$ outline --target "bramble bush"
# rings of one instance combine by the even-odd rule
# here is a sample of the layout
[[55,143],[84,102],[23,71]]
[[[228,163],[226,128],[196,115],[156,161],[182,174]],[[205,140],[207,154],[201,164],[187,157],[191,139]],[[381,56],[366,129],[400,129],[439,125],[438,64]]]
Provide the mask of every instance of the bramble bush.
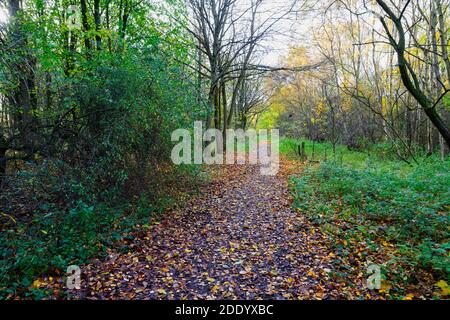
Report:
[[41,134],[48,148],[28,162],[24,162],[14,174],[5,179],[1,195],[0,270],[0,299],[20,295],[38,297],[40,293],[31,287],[34,280],[44,275],[57,275],[62,273],[69,264],[85,264],[89,259],[102,253],[115,242],[131,232],[136,224],[147,224],[160,215],[171,202],[171,186],[161,187],[175,180],[171,175],[186,177],[187,171],[171,167],[170,156],[171,143],[170,132],[180,127],[189,127],[195,119],[203,118],[203,111],[197,103],[197,95],[192,85],[183,79],[182,70],[153,53],[147,56],[129,49],[126,55],[102,53],[88,61],[83,62],[70,79],[61,78],[58,90],[65,93],[58,110],[54,108],[45,114],[45,120],[57,124],[50,130]]

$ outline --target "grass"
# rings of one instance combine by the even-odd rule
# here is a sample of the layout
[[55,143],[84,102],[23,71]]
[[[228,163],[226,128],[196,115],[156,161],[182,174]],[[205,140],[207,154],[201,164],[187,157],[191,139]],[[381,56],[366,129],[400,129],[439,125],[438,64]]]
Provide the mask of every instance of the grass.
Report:
[[[340,259],[335,268],[341,269],[342,278],[351,277],[352,272],[361,272],[360,268],[354,267],[349,268],[356,252],[362,253],[366,260],[374,261],[383,266],[385,283],[391,289],[391,299],[405,294],[411,286],[429,297],[434,296],[437,289],[432,286],[440,280],[441,286],[448,288],[447,282],[450,281],[450,231],[450,158],[442,162],[438,156],[418,158],[419,165],[411,166],[386,154],[386,146],[376,146],[369,152],[350,151],[341,145],[337,149],[337,158],[343,160],[334,162],[329,156],[325,159],[326,150],[331,150],[331,143],[316,143],[315,146],[316,158],[322,162],[309,165],[301,175],[292,178],[292,191],[295,199],[294,206],[320,227],[330,240],[331,247],[339,251]],[[281,151],[289,157],[298,157],[294,151],[299,142],[293,139],[283,139]],[[305,150],[311,160],[312,143],[307,141]],[[446,289],[437,295],[444,296],[449,295]]]
[[[333,163],[341,167],[346,167],[356,169],[374,168],[381,170],[394,171],[402,175],[406,174],[411,171],[412,167],[406,163],[399,160],[395,157],[391,148],[388,144],[379,144],[371,147],[371,149],[358,151],[348,149],[346,145],[336,145],[336,156],[333,155],[333,145],[329,142],[315,142],[308,140],[283,137],[280,142],[280,153],[284,155],[289,159],[297,160],[301,158],[298,154],[298,148],[304,141],[305,145],[305,153],[311,164],[328,162]],[[424,156],[419,161],[424,160]]]

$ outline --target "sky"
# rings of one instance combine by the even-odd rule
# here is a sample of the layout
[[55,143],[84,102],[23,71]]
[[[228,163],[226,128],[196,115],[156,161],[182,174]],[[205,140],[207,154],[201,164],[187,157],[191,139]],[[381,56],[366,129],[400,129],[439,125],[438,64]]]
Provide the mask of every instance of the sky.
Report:
[[273,37],[269,40],[264,42],[263,45],[266,50],[266,52],[262,60],[263,64],[271,66],[277,66],[283,63],[284,58],[288,55],[289,49],[291,46],[298,45],[306,45],[311,42],[309,29],[311,25],[311,20],[304,20],[302,21],[298,20],[294,22],[292,21],[284,21],[279,23],[285,27],[289,27],[290,29],[287,34],[283,35],[278,35]]
[[0,23],[2,23],[6,22],[7,12],[4,8],[0,7]]
[[[287,56],[290,47],[296,45],[302,45],[306,46],[312,43],[311,34],[311,28],[319,21],[314,18],[314,13],[301,12],[294,16],[290,16],[285,19],[279,21],[274,28],[277,32],[262,44],[266,50],[261,62],[266,65],[273,66],[278,66],[283,63],[283,58]],[[273,7],[276,11],[278,6],[286,5],[287,1],[285,0],[266,0],[266,7]]]

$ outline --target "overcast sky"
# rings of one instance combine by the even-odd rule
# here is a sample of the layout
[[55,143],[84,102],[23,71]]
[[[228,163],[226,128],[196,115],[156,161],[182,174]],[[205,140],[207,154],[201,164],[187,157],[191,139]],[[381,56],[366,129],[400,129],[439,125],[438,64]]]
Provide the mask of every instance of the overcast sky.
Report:
[[[315,12],[311,11],[310,13],[302,12],[292,16],[290,16],[278,22],[274,29],[276,33],[263,43],[266,52],[263,58],[262,62],[268,65],[275,66],[281,63],[283,58],[287,56],[290,46],[299,45],[307,46],[312,44],[311,33],[311,28],[321,21],[317,17]],[[283,6],[286,8],[287,0],[265,0],[265,7],[272,7],[271,11]],[[298,10],[302,1],[298,2],[300,3],[297,8]]]
[[306,45],[311,44],[310,32],[308,32],[313,21],[309,19],[307,20],[285,21],[279,22],[286,31],[289,27],[290,30],[286,33],[271,37],[271,39],[262,43],[266,51],[262,62],[267,65],[275,66],[283,62],[283,58],[287,56],[290,46],[299,45]]
[[6,18],[7,14],[6,10],[1,6],[0,7],[0,23],[6,22]]

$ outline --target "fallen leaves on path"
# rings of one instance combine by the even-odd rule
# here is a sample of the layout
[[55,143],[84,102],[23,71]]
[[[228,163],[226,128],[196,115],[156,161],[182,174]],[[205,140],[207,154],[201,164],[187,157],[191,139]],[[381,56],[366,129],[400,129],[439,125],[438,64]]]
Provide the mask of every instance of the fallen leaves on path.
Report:
[[370,297],[369,293],[363,292],[365,280],[362,276],[349,286],[345,283],[333,281],[333,273],[331,260],[335,258],[334,253],[329,251],[326,240],[317,226],[313,226],[303,215],[293,210],[288,185],[288,175],[299,169],[299,164],[283,161],[279,175],[274,177],[261,175],[258,166],[243,165],[223,166],[216,169],[216,179],[203,190],[202,195],[194,198],[183,207],[166,214],[160,223],[133,235],[132,239],[119,244],[111,250],[107,259],[97,260],[82,268],[83,277],[82,290],[73,293],[75,298],[90,299],[332,299]]

